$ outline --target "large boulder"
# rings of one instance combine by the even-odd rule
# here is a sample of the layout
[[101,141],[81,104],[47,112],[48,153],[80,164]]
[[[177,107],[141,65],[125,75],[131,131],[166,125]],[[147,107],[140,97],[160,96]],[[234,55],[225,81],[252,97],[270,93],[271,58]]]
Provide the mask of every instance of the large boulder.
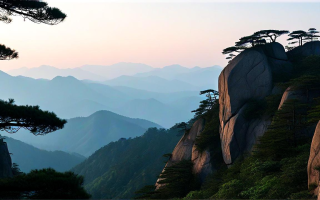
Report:
[[292,50],[288,52],[287,53],[289,60],[295,61],[296,60],[313,55],[315,55],[319,56],[320,54],[320,41],[312,41],[314,42],[309,42],[305,44],[302,46],[297,47]]
[[316,168],[320,167],[320,122],[319,122],[314,133],[314,134],[311,145],[310,151],[310,155],[309,157],[307,170],[308,172],[308,183],[309,187],[311,184],[316,184],[317,186],[314,192],[314,194],[318,196],[318,200],[319,198],[318,193],[320,192],[319,189],[320,171],[316,169]]
[[8,150],[7,145],[3,140],[4,139],[0,139],[0,178],[6,178],[11,177],[13,176],[12,171],[12,161]]
[[252,100],[260,100],[273,93],[273,80],[275,76],[280,76],[283,74],[290,74],[292,67],[282,45],[278,43],[271,43],[266,45],[253,48],[244,51],[231,61],[222,72],[219,77],[219,100],[220,108],[219,112],[221,130],[220,131],[221,144],[224,160],[227,165],[232,164],[237,157],[246,151],[250,152],[252,147],[256,142],[257,138],[263,135],[270,123],[268,116],[262,119],[249,120],[244,117],[244,113],[248,102]]
[[273,86],[272,81],[272,72],[270,66],[269,66],[267,57],[262,53],[254,49],[250,49],[243,52],[231,61],[229,65],[227,65],[221,73],[219,77],[219,99],[220,107],[219,116],[222,129],[226,124],[233,116],[237,114],[247,101],[251,99],[261,99],[265,97],[270,94]]

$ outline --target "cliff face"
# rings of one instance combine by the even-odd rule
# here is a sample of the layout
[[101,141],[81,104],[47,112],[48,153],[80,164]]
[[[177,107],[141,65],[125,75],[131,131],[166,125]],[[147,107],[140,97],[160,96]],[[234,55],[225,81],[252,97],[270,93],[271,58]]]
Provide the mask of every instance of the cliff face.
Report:
[[244,116],[244,111],[248,105],[247,102],[251,100],[257,100],[262,99],[271,94],[273,89],[273,77],[284,72],[289,73],[291,72],[291,65],[284,50],[283,46],[278,43],[271,43],[264,46],[250,49],[243,52],[234,59],[231,62],[222,72],[219,78],[219,84],[220,124],[221,128],[220,133],[223,157],[226,164],[232,164],[237,157],[246,151],[250,151],[257,138],[262,135],[266,130],[270,122],[267,116],[265,119],[247,120]]
[[[250,101],[258,101],[264,99],[270,95],[282,95],[281,103],[275,107],[280,109],[286,101],[294,99],[303,104],[308,104],[312,103],[313,99],[320,97],[320,89],[308,90],[298,89],[294,86],[289,87],[284,91],[274,85],[275,82],[289,80],[293,68],[291,62],[312,55],[320,55],[320,42],[311,42],[286,53],[282,45],[278,43],[270,43],[263,46],[256,47],[243,51],[228,64],[221,73],[219,77],[219,106],[220,138],[222,154],[225,164],[230,165],[240,156],[247,152],[250,153],[254,145],[258,140],[267,130],[272,120],[271,116],[264,115],[257,118],[248,118],[246,110],[250,107]],[[203,181],[207,175],[211,173],[215,170],[212,162],[214,156],[210,155],[210,151],[198,152],[194,143],[197,136],[201,135],[201,132],[204,127],[204,121],[199,120],[194,123],[191,130],[182,137],[172,153],[172,157],[168,162],[166,166],[171,166],[176,163],[183,160],[190,160],[194,163],[193,172]],[[313,170],[315,165],[320,165],[320,157],[317,155],[320,150],[320,124],[318,125],[313,141],[309,160],[308,171],[310,181],[316,181],[318,185],[320,176],[318,171]],[[316,127],[310,127],[303,132],[308,136],[312,136]],[[158,183],[157,188],[162,187]],[[319,134],[318,140],[316,135]]]
[[318,200],[319,198],[319,185],[320,175],[320,171],[315,168],[320,168],[320,122],[319,122],[314,133],[310,150],[310,154],[308,164],[307,171],[308,169],[308,182],[309,188],[311,184],[316,184],[316,189],[314,190],[314,194],[318,196]]
[[0,178],[6,178],[11,177],[13,176],[11,166],[12,168],[12,163],[10,155],[8,150],[7,145],[1,138],[0,140]]
[[[198,119],[193,125],[189,131],[185,133],[176,146],[173,151],[171,157],[163,170],[183,160],[191,160],[193,163],[193,173],[197,175],[200,179],[200,181],[204,181],[205,177],[213,171],[212,166],[210,160],[210,153],[207,151],[201,152],[197,151],[195,144],[196,137],[200,135],[203,130],[205,125],[205,121],[202,119]],[[159,180],[159,178],[156,184],[157,189],[161,187],[163,185],[158,184]]]

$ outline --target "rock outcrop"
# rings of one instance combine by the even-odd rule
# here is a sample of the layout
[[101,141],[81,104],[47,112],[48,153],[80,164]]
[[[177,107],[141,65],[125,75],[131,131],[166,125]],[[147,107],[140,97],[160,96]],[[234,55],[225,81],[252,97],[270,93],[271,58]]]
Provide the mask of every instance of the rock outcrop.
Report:
[[0,139],[0,178],[6,178],[11,177],[13,176],[12,171],[12,161],[8,150],[7,145],[3,140],[4,139]]
[[309,103],[315,99],[316,98],[320,97],[320,90],[317,89],[313,90],[308,90],[310,91],[299,89],[295,89],[292,87],[288,87],[283,94],[281,101],[278,108],[279,109],[283,106],[284,102],[291,99],[295,99],[297,100],[301,103]]
[[204,182],[207,175],[212,173],[213,171],[213,167],[211,161],[211,156],[209,151],[200,152],[196,150],[196,149],[195,145],[192,150],[192,157],[191,159],[194,165],[193,166],[193,173],[198,175],[200,182]]
[[292,50],[288,52],[287,53],[288,56],[290,60],[294,61],[299,59],[305,57],[313,55],[320,55],[320,41],[312,41],[314,42],[309,42],[305,44],[302,46],[297,47]]
[[278,43],[271,43],[264,46],[253,48],[246,50],[236,57],[230,63],[222,72],[219,77],[219,99],[220,109],[219,113],[221,130],[220,131],[221,144],[224,160],[227,165],[232,164],[237,157],[246,151],[250,151],[257,138],[262,135],[266,130],[271,121],[266,117],[265,119],[247,120],[244,116],[244,112],[248,101],[262,99],[271,94],[273,89],[273,77],[284,72],[291,73],[291,66],[284,49],[282,45]]
[[319,122],[314,133],[314,134],[311,145],[310,151],[310,155],[309,157],[307,170],[308,172],[308,185],[315,184],[317,185],[316,189],[314,190],[314,194],[318,196],[318,200],[319,199],[319,195],[318,195],[320,191],[319,191],[320,169],[318,171],[316,168],[320,167],[320,127],[320,122]]
[[[196,137],[200,135],[203,130],[205,125],[205,121],[202,119],[198,119],[193,125],[189,131],[185,133],[176,146],[173,151],[171,157],[163,170],[167,167],[169,167],[181,161],[186,160],[190,160],[194,163],[193,170],[194,174],[198,175],[201,181],[204,181],[205,177],[213,171],[211,162],[210,161],[210,154],[208,151],[202,152],[201,153],[197,151],[195,144]],[[161,187],[163,185],[158,184],[159,179],[156,184],[157,189]]]

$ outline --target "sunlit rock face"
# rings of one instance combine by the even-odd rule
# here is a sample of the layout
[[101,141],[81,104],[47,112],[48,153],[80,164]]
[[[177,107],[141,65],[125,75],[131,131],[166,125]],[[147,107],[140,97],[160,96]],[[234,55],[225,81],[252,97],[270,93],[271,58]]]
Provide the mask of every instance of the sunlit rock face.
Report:
[[13,176],[12,171],[12,161],[8,150],[7,145],[1,138],[0,140],[0,178],[6,178],[11,177]]
[[[193,125],[190,130],[185,133],[176,146],[173,151],[171,157],[163,170],[181,161],[185,160],[189,160],[193,162],[193,173],[197,175],[202,183],[208,174],[212,173],[213,169],[211,162],[211,159],[209,151],[200,152],[196,149],[195,142],[197,136],[200,136],[205,126],[205,120],[199,118]],[[160,181],[159,178],[156,184],[158,190],[162,185],[157,183]]]
[[219,99],[220,109],[219,113],[221,130],[220,129],[220,134],[223,157],[226,164],[229,165],[233,163],[237,157],[247,151],[251,151],[252,146],[256,143],[257,138],[263,135],[271,121],[267,116],[263,119],[247,120],[244,116],[244,112],[249,101],[263,99],[272,93],[273,85],[273,80],[275,76],[279,76],[283,73],[290,74],[292,68],[285,51],[282,45],[278,43],[271,43],[264,46],[257,47],[246,50],[233,59],[225,68],[219,76]]
[[313,184],[317,185],[316,189],[314,190],[314,194],[318,196],[318,200],[319,198],[319,189],[320,171],[315,169],[319,167],[320,167],[320,122],[319,122],[314,133],[314,135],[312,141],[310,150],[310,154],[308,162],[308,169],[307,167],[308,173],[308,182],[309,188],[311,184]]
[[196,149],[195,145],[192,150],[192,158],[191,158],[194,165],[193,166],[193,173],[198,175],[200,182],[202,182],[203,183],[208,175],[212,173],[214,171],[211,160],[211,156],[209,151],[200,152]]

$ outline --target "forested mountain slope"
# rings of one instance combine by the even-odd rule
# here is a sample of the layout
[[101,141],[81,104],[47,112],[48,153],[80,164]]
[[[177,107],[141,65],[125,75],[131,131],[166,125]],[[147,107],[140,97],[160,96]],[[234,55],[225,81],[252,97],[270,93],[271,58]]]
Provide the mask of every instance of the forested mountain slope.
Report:
[[21,141],[31,144],[41,149],[52,150],[59,150],[67,152],[74,152],[86,156],[90,156],[95,151],[113,141],[116,141],[120,138],[128,138],[142,135],[148,128],[155,127],[159,128],[162,126],[146,120],[129,118],[107,111],[99,111],[87,117],[81,117],[70,119],[64,129],[42,136],[35,136],[23,130],[16,134],[12,135],[5,133],[2,135],[10,136]]
[[34,169],[52,168],[60,172],[64,172],[69,170],[73,167],[85,160],[85,157],[80,155],[75,154],[71,154],[61,151],[50,151],[42,150],[12,138],[7,137],[5,140],[7,143],[9,151],[11,154],[12,162],[18,164],[21,171],[27,173]]
[[166,159],[163,155],[171,152],[176,144],[180,137],[177,134],[181,135],[179,130],[175,129],[166,130],[164,129],[149,128],[142,136],[131,139],[121,139],[116,142],[112,142],[98,150],[86,160],[72,169],[72,171],[85,177],[85,187],[88,192],[92,194],[92,198],[101,199],[109,199],[113,198],[126,199],[133,198],[134,192],[145,185],[149,185],[154,183],[165,164]]

